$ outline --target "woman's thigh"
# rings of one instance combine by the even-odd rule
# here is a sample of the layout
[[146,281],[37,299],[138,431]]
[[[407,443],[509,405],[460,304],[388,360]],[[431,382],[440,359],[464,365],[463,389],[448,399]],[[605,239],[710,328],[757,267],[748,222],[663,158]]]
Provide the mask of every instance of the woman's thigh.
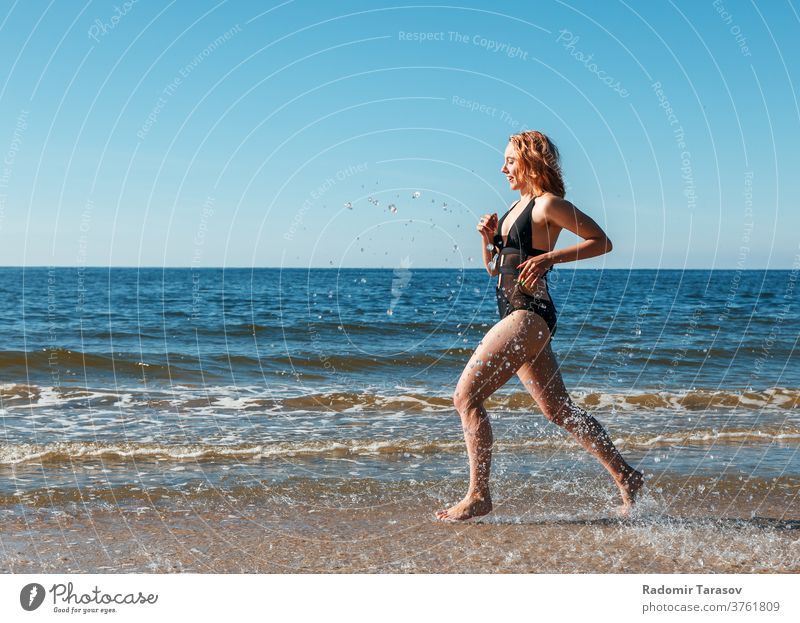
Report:
[[480,404],[500,387],[505,384],[524,363],[534,358],[549,342],[549,333],[545,321],[535,313],[521,310],[513,312],[494,325],[487,333],[472,355],[463,372],[456,388],[455,400]]

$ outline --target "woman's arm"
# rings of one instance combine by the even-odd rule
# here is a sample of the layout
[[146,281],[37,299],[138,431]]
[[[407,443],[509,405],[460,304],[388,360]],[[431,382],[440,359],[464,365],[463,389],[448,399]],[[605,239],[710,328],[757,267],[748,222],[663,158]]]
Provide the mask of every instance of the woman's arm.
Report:
[[587,215],[582,212],[570,202],[562,198],[556,197],[549,197],[543,204],[545,218],[550,222],[579,236],[585,240],[572,246],[555,250],[530,258],[518,266],[520,273],[517,280],[524,285],[531,285],[549,269],[553,264],[581,260],[601,255],[612,250],[612,243],[599,225]]
[[544,254],[552,264],[568,262],[595,257],[610,252],[613,248],[610,239],[598,224],[590,217],[581,211],[570,202],[562,198],[552,197],[544,205],[545,218],[549,221],[576,234],[584,240],[572,246],[551,251]]

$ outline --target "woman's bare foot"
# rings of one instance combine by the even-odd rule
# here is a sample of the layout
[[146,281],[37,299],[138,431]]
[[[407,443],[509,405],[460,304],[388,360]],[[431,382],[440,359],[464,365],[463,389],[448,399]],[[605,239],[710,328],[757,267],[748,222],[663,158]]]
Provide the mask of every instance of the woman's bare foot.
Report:
[[438,520],[445,521],[457,521],[466,520],[474,517],[488,514],[493,509],[491,498],[488,494],[483,497],[479,497],[476,495],[467,495],[462,501],[446,510],[440,510],[435,513]]
[[635,504],[638,493],[644,484],[643,474],[637,470],[633,470],[625,477],[620,481],[616,482],[623,500],[623,505],[618,508],[618,512],[622,517],[628,517]]

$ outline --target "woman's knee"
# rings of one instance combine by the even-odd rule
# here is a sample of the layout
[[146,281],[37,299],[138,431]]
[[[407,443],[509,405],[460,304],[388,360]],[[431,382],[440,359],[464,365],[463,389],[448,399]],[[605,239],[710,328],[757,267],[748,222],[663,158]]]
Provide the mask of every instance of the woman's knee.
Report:
[[463,416],[480,409],[482,402],[475,394],[467,389],[461,389],[457,388],[453,395],[453,403],[457,411]]
[[571,430],[585,422],[589,416],[585,411],[576,405],[570,400],[568,400],[545,410],[544,414],[547,419],[555,424],[568,430]]

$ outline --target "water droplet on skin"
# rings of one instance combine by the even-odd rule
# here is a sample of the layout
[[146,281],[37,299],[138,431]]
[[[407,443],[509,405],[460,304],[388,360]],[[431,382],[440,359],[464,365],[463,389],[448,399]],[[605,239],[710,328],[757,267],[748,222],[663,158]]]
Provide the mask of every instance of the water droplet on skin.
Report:
[[420,197],[421,196],[421,192],[417,191],[414,191],[412,194],[412,199],[416,199]]

